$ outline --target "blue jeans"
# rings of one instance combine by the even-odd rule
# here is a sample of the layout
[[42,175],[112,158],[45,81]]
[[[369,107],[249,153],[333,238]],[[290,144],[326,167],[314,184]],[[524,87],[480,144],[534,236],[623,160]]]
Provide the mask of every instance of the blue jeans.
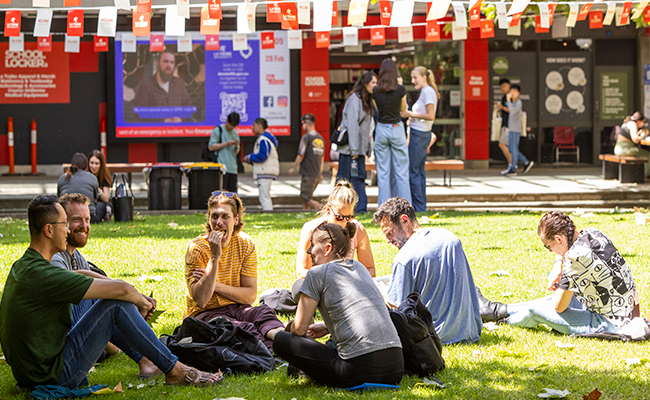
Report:
[[[365,156],[360,156],[355,160],[353,160],[351,155],[339,154],[337,180],[344,178],[350,181],[359,198],[358,202],[355,208],[355,213],[358,214],[367,212],[367,198],[365,182],[366,175],[365,162]],[[351,176],[351,170],[352,162],[356,162],[358,170],[357,176]]]
[[511,130],[509,133],[509,140],[508,147],[512,157],[510,166],[509,167],[510,170],[516,171],[519,162],[524,164],[528,164],[529,160],[519,151],[519,146],[521,134],[520,132],[515,132]]
[[425,164],[428,146],[431,140],[431,135],[430,131],[426,132],[417,130],[411,128],[410,133],[410,140],[408,145],[409,159],[409,173],[410,187],[412,199],[412,204],[416,211],[426,211],[426,183]]
[[519,326],[527,328],[533,328],[541,324],[545,324],[564,334],[579,334],[603,332],[617,332],[619,328],[601,315],[588,310],[574,295],[567,309],[561,313],[555,312],[555,299],[553,295],[542,298],[526,302],[508,305],[509,317],[509,323],[515,326]]
[[93,306],[68,333],[63,349],[64,359],[63,371],[58,384],[72,389],[79,386],[112,337],[113,337],[115,327],[128,346],[145,356],[165,374],[169,373],[175,365],[178,359],[159,340],[139,312],[134,304],[115,300],[99,300]]
[[[408,178],[409,162],[408,150],[402,122],[396,124],[388,124],[378,123],[376,127],[375,144],[374,149],[375,153],[378,187],[378,206],[390,197],[401,197],[411,202],[411,195],[410,186]],[[395,184],[391,185],[392,179]]]

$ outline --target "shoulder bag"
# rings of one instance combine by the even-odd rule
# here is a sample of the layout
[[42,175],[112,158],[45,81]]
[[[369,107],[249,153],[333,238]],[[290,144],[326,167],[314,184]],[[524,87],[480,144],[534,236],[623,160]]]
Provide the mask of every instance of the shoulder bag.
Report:
[[122,183],[118,184],[117,181],[117,175],[113,174],[113,182],[115,186],[114,194],[111,200],[113,208],[114,218],[116,222],[127,222],[133,220],[134,202],[134,196],[131,187],[126,178],[125,174],[121,174],[122,179]]

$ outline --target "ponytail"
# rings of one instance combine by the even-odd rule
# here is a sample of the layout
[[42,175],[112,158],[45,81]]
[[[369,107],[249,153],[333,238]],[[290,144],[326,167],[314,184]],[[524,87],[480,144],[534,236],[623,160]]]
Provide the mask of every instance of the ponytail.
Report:
[[433,74],[432,70],[426,68],[422,66],[418,66],[413,69],[415,71],[422,76],[425,76],[427,84],[433,88],[436,94],[437,98],[437,100],[440,100],[440,95],[439,91],[435,82],[434,74]]

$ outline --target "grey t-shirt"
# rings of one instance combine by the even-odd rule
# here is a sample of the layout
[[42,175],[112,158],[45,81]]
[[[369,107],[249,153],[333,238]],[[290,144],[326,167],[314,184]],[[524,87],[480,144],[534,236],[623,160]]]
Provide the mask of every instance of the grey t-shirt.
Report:
[[303,293],[318,302],[318,308],[337,346],[338,353],[342,359],[349,359],[373,352],[394,347],[401,348],[401,344],[396,330],[391,320],[382,296],[366,268],[359,262],[355,260],[338,260],[325,264],[311,267],[300,290]]
[[51,263],[54,265],[70,271],[83,270],[90,270],[89,264],[77,249],[75,249],[72,255],[66,250],[55,254],[52,258]]
[[69,178],[66,182],[66,173],[62,174],[57,183],[57,196],[61,196],[70,193],[79,193],[85,195],[90,201],[89,207],[91,216],[95,214],[95,208],[96,200],[98,196],[99,188],[97,177],[91,173],[83,170],[79,170]]
[[324,154],[324,141],[322,136],[317,131],[312,131],[302,136],[297,154],[304,156],[304,158],[301,162],[300,167],[300,174],[304,176],[313,177],[319,177],[322,173],[322,166]]

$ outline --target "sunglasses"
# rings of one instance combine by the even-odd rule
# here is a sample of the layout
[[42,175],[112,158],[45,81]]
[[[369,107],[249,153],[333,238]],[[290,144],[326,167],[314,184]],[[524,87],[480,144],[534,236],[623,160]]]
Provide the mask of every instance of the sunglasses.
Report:
[[355,214],[345,215],[338,214],[332,210],[331,205],[330,207],[330,211],[334,217],[336,221],[349,221],[355,218]]
[[547,248],[545,249],[550,250],[550,246],[546,244],[543,244],[544,248]]
[[237,195],[235,194],[237,193],[225,191],[213,191],[212,194],[212,196],[218,196],[223,195],[226,197],[231,198]]

